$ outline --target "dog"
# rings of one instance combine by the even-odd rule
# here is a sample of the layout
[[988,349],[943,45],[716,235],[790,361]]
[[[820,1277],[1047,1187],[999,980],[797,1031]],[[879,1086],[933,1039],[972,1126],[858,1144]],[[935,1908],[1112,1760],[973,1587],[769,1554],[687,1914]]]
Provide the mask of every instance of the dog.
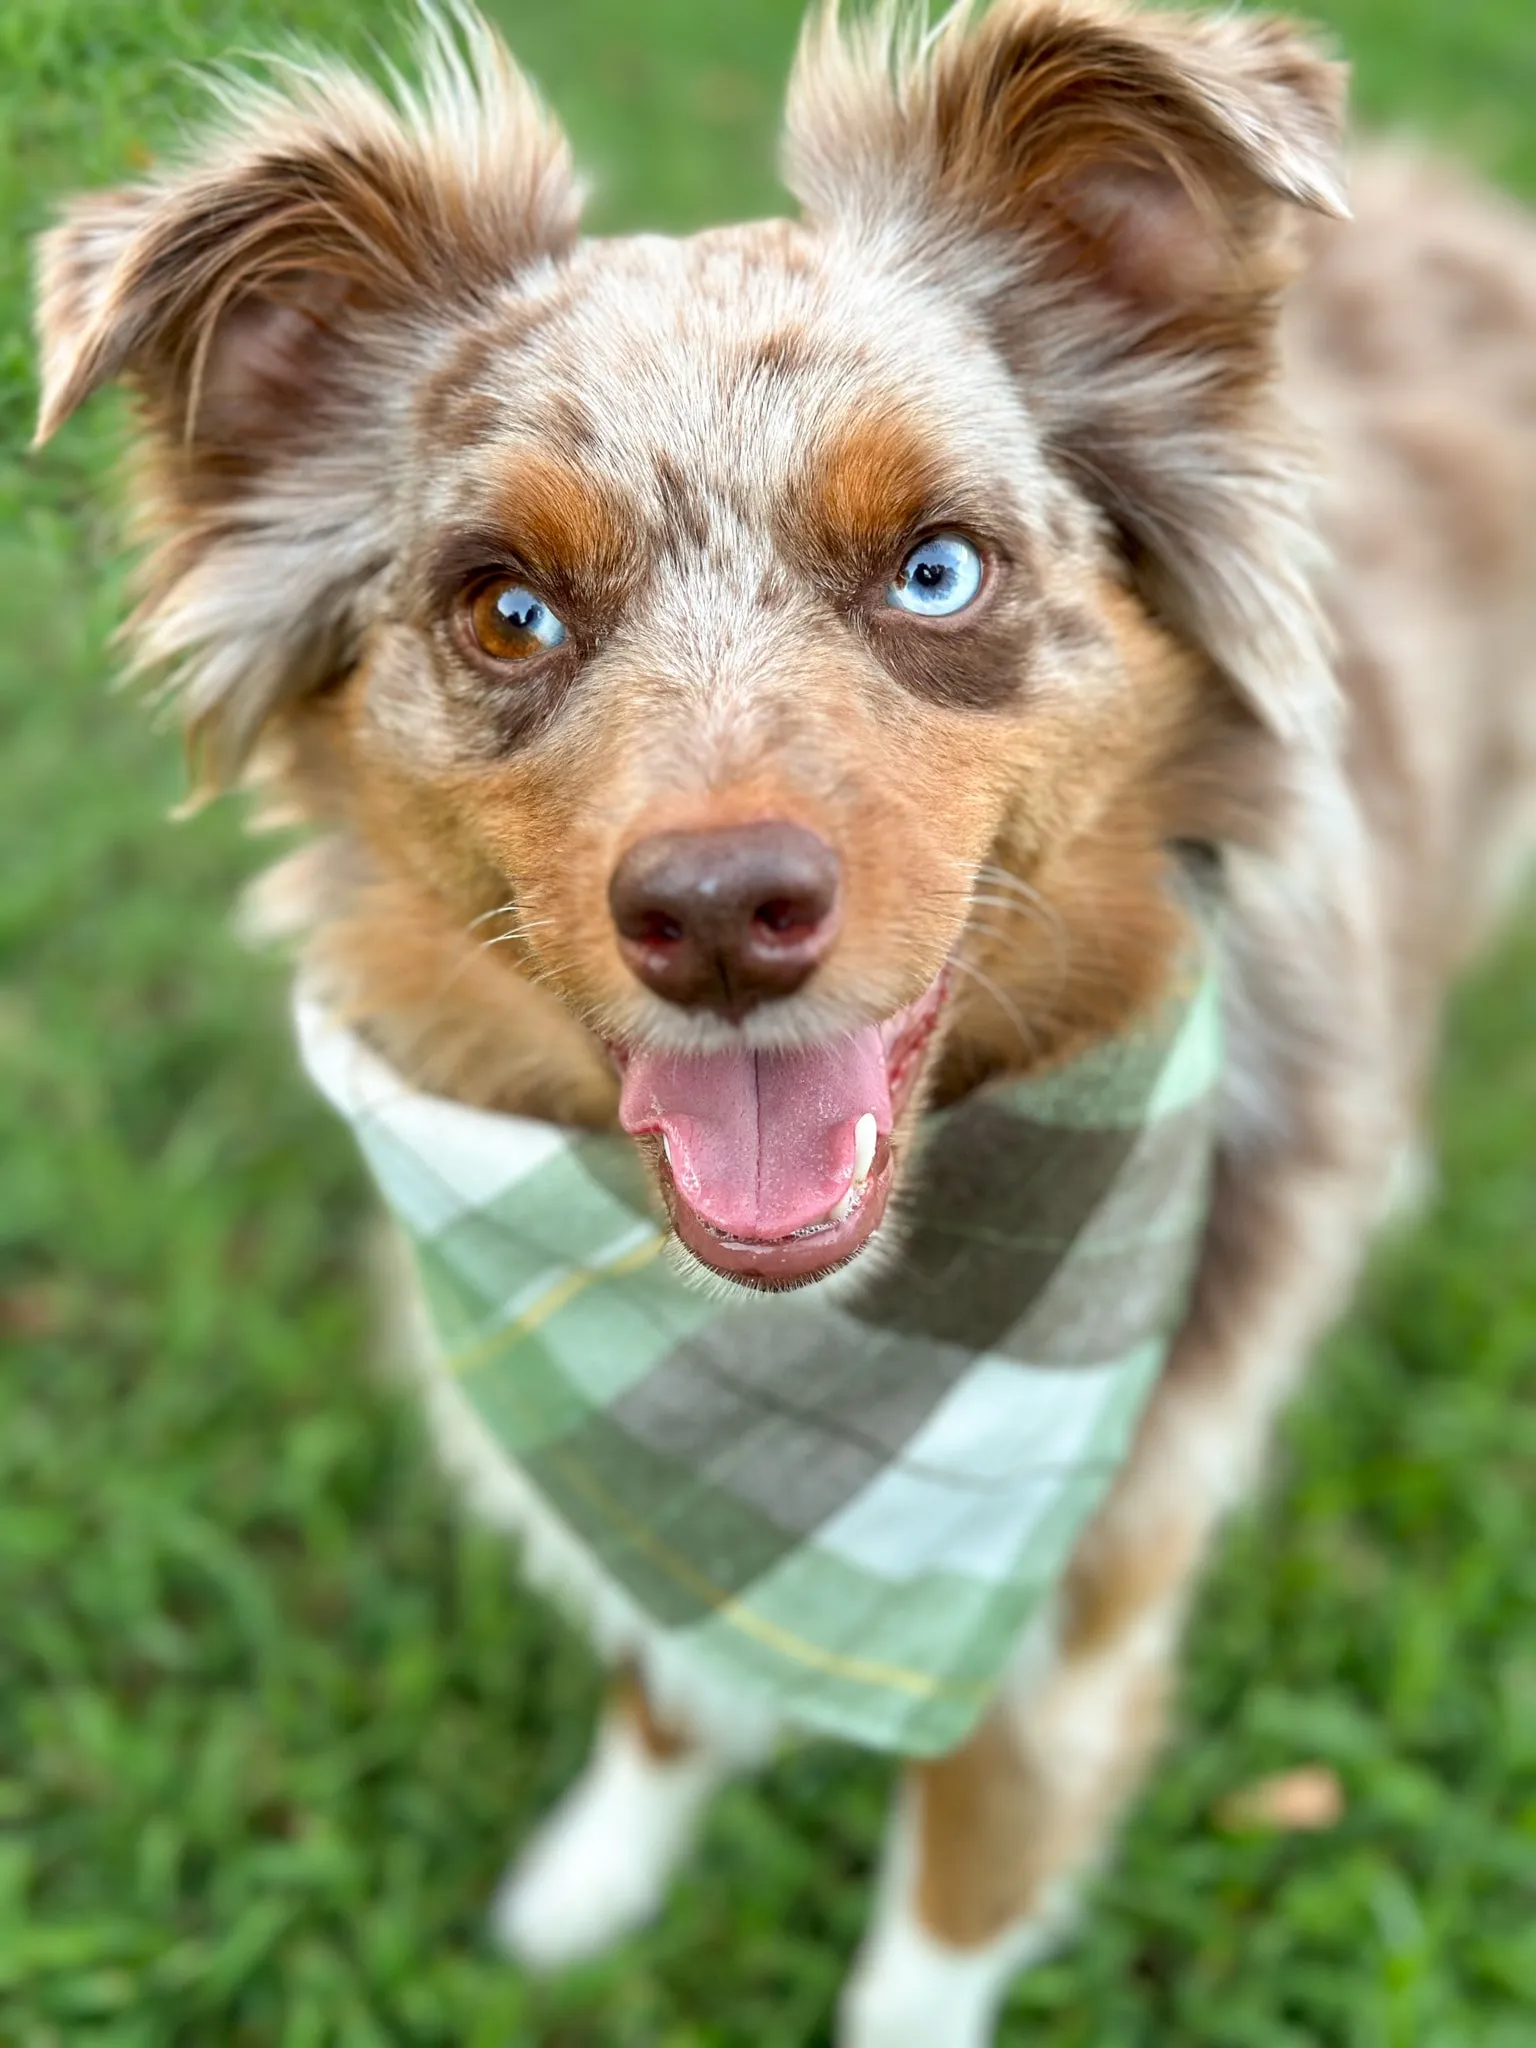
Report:
[[[783,170],[799,214],[687,238],[582,239],[568,147],[493,32],[466,10],[428,20],[418,88],[303,64],[227,90],[220,126],[184,163],[71,206],[40,246],[41,439],[112,379],[136,392],[146,566],[131,633],[139,665],[173,675],[200,797],[239,782],[309,839],[261,888],[263,927],[298,936],[309,995],[403,1091],[467,1117],[469,1155],[501,1129],[618,1148],[655,1211],[676,1286],[712,1285],[736,1315],[858,1302],[869,1273],[899,1276],[922,1196],[932,1120],[1096,1056],[1165,1003],[1191,938],[1190,886],[1213,901],[1222,1043],[1195,1265],[1116,1468],[964,1739],[905,1762],[875,1915],[840,2009],[845,2048],[979,2048],[1013,1975],[1054,1939],[1157,1745],[1181,1622],[1221,1517],[1253,1487],[1268,1432],[1412,1167],[1445,992],[1509,904],[1536,825],[1536,233],[1515,207],[1412,154],[1363,149],[1344,180],[1344,74],[1297,29],[1269,18],[1129,11],[1110,0],[998,0],[988,11],[813,13],[790,86]],[[600,1950],[655,1911],[712,1790],[773,1738],[745,1689],[695,1684],[621,1617],[598,1636],[620,1662],[590,1765],[496,1902],[505,1945],[546,1968]],[[553,1556],[562,1536],[424,1336],[415,1365],[450,1470],[483,1510]]]

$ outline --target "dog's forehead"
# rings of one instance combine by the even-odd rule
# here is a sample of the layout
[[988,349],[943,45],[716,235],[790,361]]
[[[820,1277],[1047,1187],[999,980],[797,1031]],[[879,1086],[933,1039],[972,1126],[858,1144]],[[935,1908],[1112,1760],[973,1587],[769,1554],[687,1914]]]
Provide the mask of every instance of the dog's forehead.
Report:
[[505,439],[536,443],[629,492],[650,496],[659,478],[685,477],[698,490],[713,485],[742,517],[760,490],[761,508],[820,442],[854,418],[896,414],[919,423],[937,453],[983,472],[1004,469],[1023,484],[1040,459],[1025,405],[984,332],[964,306],[902,267],[859,258],[792,222],[766,222],[679,239],[651,236],[583,242],[569,257],[529,276],[446,367],[467,447]]

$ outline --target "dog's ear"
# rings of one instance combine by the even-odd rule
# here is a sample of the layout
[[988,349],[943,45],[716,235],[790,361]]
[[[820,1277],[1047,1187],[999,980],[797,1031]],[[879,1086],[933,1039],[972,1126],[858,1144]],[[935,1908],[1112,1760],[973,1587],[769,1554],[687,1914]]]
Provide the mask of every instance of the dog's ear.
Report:
[[133,188],[77,200],[38,245],[36,316],[43,373],[38,439],[45,440],[99,387],[122,376],[134,387],[150,449],[151,526],[166,538],[150,568],[137,645],[142,664],[182,663],[188,713],[208,780],[226,780],[274,703],[317,682],[346,638],[346,589],[379,565],[403,372],[430,361],[444,330],[496,300],[534,259],[558,253],[574,239],[579,201],[566,146],[495,34],[464,7],[431,19],[421,52],[421,86],[385,92],[346,70],[296,63],[274,65],[270,80],[230,79],[218,91],[227,121],[191,159]]
[[1346,215],[1341,166],[1345,76],[1288,24],[1259,17],[1132,13],[1111,0],[1000,0],[982,16],[963,0],[932,29],[890,4],[851,24],[826,0],[806,28],[789,103],[785,174],[815,221],[926,277],[976,311],[1022,381],[1048,441],[1104,506],[1152,599],[1200,638],[1274,727],[1292,731],[1327,720],[1332,692],[1305,569],[1285,569],[1312,551],[1300,479],[1272,395],[1276,323],[1282,290],[1297,269],[1299,210]]
[[1257,17],[1132,14],[1106,0],[1001,0],[978,20],[971,6],[955,6],[934,31],[889,6],[849,25],[835,0],[827,0],[807,23],[790,92],[786,157],[791,187],[818,218],[907,218],[914,243],[941,253],[944,242],[996,235],[1004,267],[1041,273],[1073,276],[1157,319],[1253,283],[1254,258],[1272,238],[1276,200],[1339,215],[1347,211],[1339,164],[1344,77],[1286,23]]
[[219,92],[230,123],[191,163],[139,186],[77,200],[38,245],[37,310],[43,388],[37,439],[45,441],[96,388],[126,373],[156,406],[177,406],[188,438],[230,439],[281,426],[322,390],[352,320],[373,314],[459,307],[507,285],[527,260],[567,245],[576,230],[577,199],[567,147],[493,31],[466,13],[457,31],[439,22],[424,39],[421,89],[400,88],[394,101],[352,73],[319,65],[274,66],[274,81],[228,80]]

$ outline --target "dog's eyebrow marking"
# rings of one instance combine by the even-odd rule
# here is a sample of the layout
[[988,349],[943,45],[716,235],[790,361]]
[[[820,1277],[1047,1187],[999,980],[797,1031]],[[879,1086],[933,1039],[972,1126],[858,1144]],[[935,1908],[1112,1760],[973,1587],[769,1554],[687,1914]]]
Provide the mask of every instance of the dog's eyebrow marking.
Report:
[[618,601],[635,585],[643,565],[635,518],[626,512],[613,487],[536,447],[508,449],[491,501],[489,524],[512,557],[554,592],[575,591],[596,601]]
[[799,538],[839,578],[860,582],[886,568],[891,554],[932,508],[943,488],[942,466],[933,445],[900,411],[860,412],[813,451],[791,495],[791,518],[802,529]]

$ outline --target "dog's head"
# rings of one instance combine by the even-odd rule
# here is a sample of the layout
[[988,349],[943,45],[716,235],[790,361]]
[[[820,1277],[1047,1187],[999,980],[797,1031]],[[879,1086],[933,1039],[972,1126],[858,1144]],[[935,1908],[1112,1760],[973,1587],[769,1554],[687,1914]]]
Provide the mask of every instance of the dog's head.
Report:
[[1273,391],[1276,302],[1290,271],[1295,208],[1337,211],[1338,76],[1286,28],[1257,20],[1127,15],[1107,0],[1003,0],[982,18],[811,22],[790,95],[786,170],[804,217],[672,239],[581,240],[567,150],[491,33],[467,18],[430,36],[421,95],[395,100],[324,68],[231,96],[227,128],[190,166],[74,208],[41,246],[44,435],[105,381],[126,374],[140,394],[156,552],[137,629],[143,659],[178,667],[202,775],[216,785],[262,755],[308,811],[455,929],[497,939],[498,969],[547,991],[550,1044],[610,1049],[622,1074],[621,1120],[653,1156],[682,1239],[709,1268],[766,1284],[815,1277],[841,1264],[876,1231],[937,1046],[956,1085],[1119,1023],[1154,988],[1176,930],[1162,873],[1168,840],[1204,829],[1201,748],[1243,732],[1304,742],[1327,722],[1330,690],[1308,583],[1305,503]]

